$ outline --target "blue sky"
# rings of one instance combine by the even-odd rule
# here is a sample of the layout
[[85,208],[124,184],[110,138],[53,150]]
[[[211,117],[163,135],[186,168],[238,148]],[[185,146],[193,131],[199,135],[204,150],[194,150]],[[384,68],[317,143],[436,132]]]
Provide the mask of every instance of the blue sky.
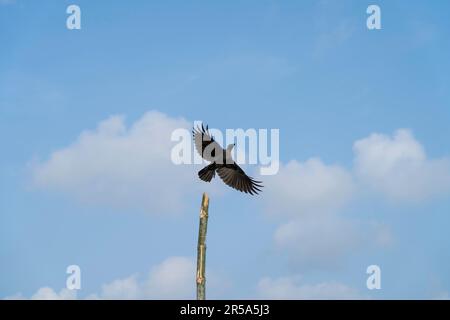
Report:
[[[366,27],[368,1],[155,1],[112,2],[108,1],[15,1],[0,1],[0,229],[0,297],[40,297],[54,293],[65,297],[66,266],[77,263],[82,271],[82,287],[77,297],[194,298],[194,283],[190,277],[196,252],[198,211],[203,190],[211,194],[207,262],[209,278],[208,296],[218,298],[446,298],[449,294],[450,158],[450,89],[450,27],[448,19],[450,4],[443,1],[375,1],[382,11],[382,30],[369,31]],[[196,120],[203,120],[215,128],[280,128],[280,171],[278,175],[264,178],[266,189],[260,197],[250,197],[228,189],[216,179],[210,186],[196,180],[196,166],[174,167],[169,160],[171,129],[188,127]],[[66,7],[75,2],[82,11],[82,30],[66,29]],[[366,268],[373,263],[382,269],[382,290],[366,289]],[[253,175],[257,168],[247,167]]]

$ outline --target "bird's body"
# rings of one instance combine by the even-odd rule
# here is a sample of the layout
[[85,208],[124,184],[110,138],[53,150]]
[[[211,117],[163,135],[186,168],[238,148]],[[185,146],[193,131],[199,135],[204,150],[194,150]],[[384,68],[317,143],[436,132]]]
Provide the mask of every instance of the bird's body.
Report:
[[210,134],[207,126],[205,130],[202,124],[201,128],[193,128],[193,135],[195,146],[200,155],[206,160],[211,162],[210,164],[198,172],[199,178],[206,182],[210,182],[215,176],[216,171],[219,176],[228,186],[245,193],[256,194],[261,191],[262,186],[260,181],[256,181],[252,178],[246,175],[244,171],[238,166],[232,158],[232,151],[234,144],[230,145],[224,150],[214,139]]

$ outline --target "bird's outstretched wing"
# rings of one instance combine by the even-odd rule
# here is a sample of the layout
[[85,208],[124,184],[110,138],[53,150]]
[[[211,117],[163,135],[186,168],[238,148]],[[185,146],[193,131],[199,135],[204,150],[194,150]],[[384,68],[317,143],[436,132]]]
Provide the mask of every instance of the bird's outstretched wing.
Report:
[[207,125],[205,129],[202,123],[201,127],[193,128],[193,136],[195,147],[197,151],[202,157],[204,159],[212,162],[216,161],[219,157],[223,157],[224,151],[222,147],[217,143],[209,132]]
[[262,181],[257,181],[250,177],[246,175],[244,171],[235,163],[233,164],[228,164],[218,168],[217,172],[220,178],[229,186],[233,188],[242,192],[253,194],[258,194],[263,186],[261,185]]

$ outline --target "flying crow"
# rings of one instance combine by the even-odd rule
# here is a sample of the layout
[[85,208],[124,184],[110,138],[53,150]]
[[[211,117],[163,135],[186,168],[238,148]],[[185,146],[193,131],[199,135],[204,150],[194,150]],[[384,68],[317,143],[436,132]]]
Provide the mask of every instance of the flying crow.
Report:
[[208,126],[204,128],[202,123],[201,127],[193,128],[193,137],[196,149],[203,158],[212,163],[207,166],[198,172],[199,178],[206,182],[210,182],[215,175],[216,171],[221,179],[229,186],[242,192],[249,193],[252,195],[261,192],[261,181],[257,181],[246,175],[244,171],[236,164],[232,158],[231,152],[235,144],[229,144],[226,150],[225,150],[215,141],[213,136],[209,133]]

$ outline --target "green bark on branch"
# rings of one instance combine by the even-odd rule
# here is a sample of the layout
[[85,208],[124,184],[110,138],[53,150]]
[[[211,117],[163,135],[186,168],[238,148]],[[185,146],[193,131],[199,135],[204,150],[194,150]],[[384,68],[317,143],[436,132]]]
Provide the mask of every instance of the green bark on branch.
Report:
[[200,212],[199,231],[198,237],[197,258],[197,274],[196,278],[197,288],[197,300],[205,300],[205,286],[206,280],[205,276],[206,254],[206,238],[208,217],[209,199],[207,194],[203,193]]

